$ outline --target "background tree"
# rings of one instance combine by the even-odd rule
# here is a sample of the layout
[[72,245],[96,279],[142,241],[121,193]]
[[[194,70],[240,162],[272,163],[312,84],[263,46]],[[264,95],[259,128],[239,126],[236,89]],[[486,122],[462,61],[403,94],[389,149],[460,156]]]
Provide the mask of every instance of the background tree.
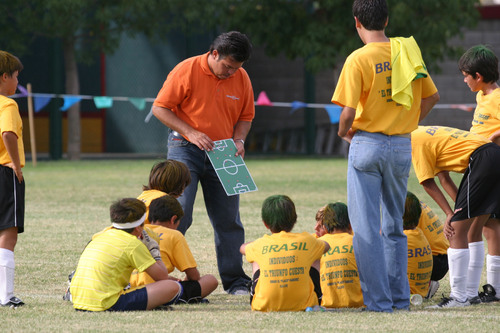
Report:
[[[221,20],[223,25],[233,29],[238,29],[250,35],[254,44],[265,46],[267,53],[272,56],[282,53],[291,58],[304,58],[308,69],[314,72],[323,69],[332,69],[351,52],[362,45],[355,28],[352,13],[352,1],[340,0],[264,0],[230,1],[221,0]],[[449,39],[460,34],[467,27],[472,27],[477,24],[479,13],[475,7],[480,1],[473,0],[388,0],[389,12],[389,23],[386,32],[388,36],[414,36],[420,46],[427,65],[434,72],[437,68],[437,62],[447,56],[457,57],[463,50],[448,45]]]
[[[10,51],[19,56],[36,51],[30,48],[33,42],[40,37],[50,40],[59,40],[62,46],[65,72],[65,94],[80,95],[79,75],[77,63],[91,61],[101,53],[110,54],[117,48],[124,33],[131,36],[141,33],[151,37],[160,35],[174,28],[189,31],[200,24],[209,25],[214,15],[199,15],[200,6],[194,6],[194,1],[168,0],[105,0],[1,0],[0,11],[3,15],[0,25],[0,48]],[[80,103],[76,103],[68,111],[68,144],[67,148],[68,158],[72,160],[79,159],[81,147],[80,118]],[[208,3],[198,1],[198,5],[203,4],[203,12],[208,14],[215,8]]]
[[[191,32],[204,33],[216,26],[221,30],[237,29],[248,34],[255,46],[264,46],[269,55],[274,56],[283,53],[290,58],[304,58],[309,71],[314,72],[323,69],[332,69],[347,55],[362,44],[356,33],[351,12],[352,1],[339,0],[143,0],[1,0],[0,7],[3,18],[0,22],[0,48],[10,51],[20,56],[28,52],[37,52],[30,47],[36,39],[42,37],[48,40],[57,40],[61,42],[65,67],[65,90],[67,94],[80,95],[77,63],[87,61],[101,53],[110,54],[118,47],[123,33],[131,36],[141,33],[147,36],[160,38],[174,28],[187,34]],[[446,56],[457,56],[461,51],[447,45],[448,40],[461,33],[462,29],[474,26],[478,20],[477,0],[389,0],[389,26],[386,33],[390,36],[414,36],[421,47],[426,63],[431,70],[435,70],[438,62]],[[80,159],[80,104],[76,103],[68,111],[68,145],[67,150],[69,159]]]

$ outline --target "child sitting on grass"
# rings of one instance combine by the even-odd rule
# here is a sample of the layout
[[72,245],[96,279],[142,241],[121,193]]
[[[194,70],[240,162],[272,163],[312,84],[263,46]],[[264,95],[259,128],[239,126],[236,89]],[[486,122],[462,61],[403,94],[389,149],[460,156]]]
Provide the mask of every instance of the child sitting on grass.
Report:
[[428,294],[428,290],[433,268],[433,260],[432,251],[429,243],[421,229],[417,227],[419,222],[422,211],[419,199],[412,192],[407,192],[404,215],[403,216],[403,225],[404,233],[407,237],[408,245],[408,268],[407,272],[411,294],[418,294],[425,298]]
[[274,195],[267,198],[263,203],[261,214],[265,227],[271,231],[272,235],[266,235],[252,242],[243,244],[239,250],[253,265],[253,272],[251,296],[251,304],[252,310],[261,311],[303,311],[308,307],[312,307],[319,304],[317,295],[315,291],[315,285],[319,285],[319,271],[311,266],[319,267],[319,258],[331,247],[325,242],[317,239],[307,232],[299,233],[291,233],[297,218],[294,202],[286,195]]
[[[168,159],[157,163],[153,166],[150,172],[148,184],[147,186],[143,186],[143,191],[137,198],[146,204],[148,211],[150,203],[155,199],[167,195],[177,198],[183,193],[185,188],[191,183],[191,175],[187,166],[182,162]],[[145,223],[149,225],[150,221],[147,216]]]
[[[180,282],[183,288],[183,292],[177,303],[190,303],[209,302],[203,299],[214,291],[218,285],[218,281],[214,276],[209,274],[200,277],[196,262],[182,233],[176,230],[184,213],[180,204],[175,198],[169,195],[165,195],[152,201],[149,208],[149,213],[150,223],[147,227],[159,236],[159,245],[161,254],[161,258],[168,270],[169,274],[176,268],[180,271],[186,274],[185,280]],[[132,275],[130,281],[131,287],[135,287],[148,284],[155,281],[145,272],[140,273],[136,271]]]
[[[168,272],[161,259],[158,244],[145,235],[143,231],[146,208],[142,202],[134,198],[126,198],[113,203],[110,208],[112,227],[96,236],[86,247],[82,254],[71,282],[70,289],[73,305],[76,310],[89,311],[126,311],[149,310],[175,302],[181,293],[182,289],[180,284],[169,279]],[[156,281],[141,288],[133,288],[125,290],[134,269],[146,272]]]
[[363,306],[363,299],[353,247],[353,236],[348,216],[347,207],[345,204],[338,202],[336,203],[331,203],[321,208],[316,215],[316,234],[320,239],[329,243],[330,249],[321,258],[320,272],[321,282],[321,289],[323,294],[321,305],[325,307],[336,308],[348,307],[353,308]]

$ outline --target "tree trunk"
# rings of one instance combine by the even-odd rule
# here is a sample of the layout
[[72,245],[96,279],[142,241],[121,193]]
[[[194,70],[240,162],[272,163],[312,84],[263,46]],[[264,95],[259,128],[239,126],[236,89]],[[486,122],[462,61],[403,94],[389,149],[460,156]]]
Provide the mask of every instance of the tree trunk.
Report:
[[[76,103],[68,109],[67,126],[68,131],[67,138],[67,152],[69,160],[80,160],[81,144],[80,106],[80,102]],[[65,72],[66,84],[65,82],[66,93],[70,95],[80,95],[79,76],[76,60],[74,39],[68,38],[63,40],[63,48],[65,64]]]

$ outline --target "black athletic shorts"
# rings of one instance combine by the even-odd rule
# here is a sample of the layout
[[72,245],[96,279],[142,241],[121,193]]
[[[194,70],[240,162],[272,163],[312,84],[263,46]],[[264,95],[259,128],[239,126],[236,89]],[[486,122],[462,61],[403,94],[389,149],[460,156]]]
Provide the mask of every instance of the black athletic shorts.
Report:
[[195,304],[200,302],[201,300],[201,287],[199,282],[197,281],[193,281],[190,280],[186,281],[180,281],[181,286],[182,284],[183,292],[182,294],[176,303],[177,304],[187,303],[191,304]]
[[24,221],[25,199],[25,182],[19,183],[19,182],[12,168],[0,165],[0,230],[2,230],[13,227],[17,227],[18,233],[24,232]]
[[459,187],[456,200],[454,217],[450,221],[458,221],[476,217],[482,215],[500,213],[500,147],[494,143],[488,143],[476,149],[471,155],[469,161],[469,165],[465,172]]

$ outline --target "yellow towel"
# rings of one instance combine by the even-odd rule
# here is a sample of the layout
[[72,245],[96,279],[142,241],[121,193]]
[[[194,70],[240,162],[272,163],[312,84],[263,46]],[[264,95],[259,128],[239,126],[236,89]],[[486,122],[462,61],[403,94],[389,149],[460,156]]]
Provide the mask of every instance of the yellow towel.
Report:
[[413,37],[412,36],[407,38],[401,37],[390,38],[391,46],[391,62],[392,72],[391,76],[392,94],[392,99],[398,103],[403,105],[406,109],[410,109],[413,102],[413,98],[411,82],[422,77],[427,77],[428,73],[419,48]]

